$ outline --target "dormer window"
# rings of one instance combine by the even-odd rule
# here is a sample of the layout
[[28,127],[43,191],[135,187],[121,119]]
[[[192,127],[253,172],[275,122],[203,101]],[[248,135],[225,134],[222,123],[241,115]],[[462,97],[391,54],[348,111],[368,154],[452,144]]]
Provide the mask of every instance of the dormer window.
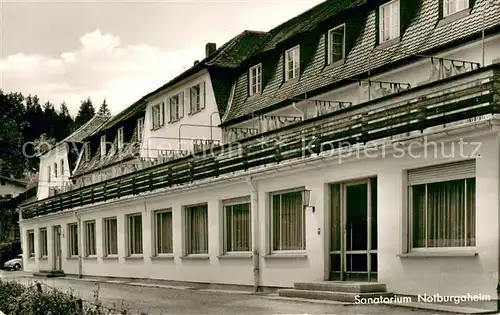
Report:
[[300,70],[300,46],[296,46],[296,47],[290,49],[285,52],[285,82],[293,79],[298,78]]
[[103,158],[105,157],[107,152],[106,151],[106,137],[104,134],[102,137],[101,135],[100,142],[100,146],[101,158]]
[[469,0],[442,0],[443,2],[443,17],[447,17],[448,16],[469,8]]
[[91,159],[91,147],[89,142],[86,142],[85,144],[84,151],[85,157],[85,161],[90,161]]
[[259,64],[255,66],[254,66],[249,69],[249,95],[252,96],[252,95],[261,93],[262,79],[262,66],[263,65]]
[[124,142],[124,131],[123,127],[122,127],[118,129],[117,136],[117,144],[118,150],[121,150],[123,148]]
[[58,176],[58,167],[57,163],[54,163],[54,177],[57,178]]
[[341,60],[345,59],[345,24],[344,24],[330,30],[328,33],[328,49],[327,64],[331,64]]
[[394,0],[381,6],[380,7],[379,18],[380,16],[379,25],[379,38],[381,43],[400,37],[400,11],[399,0]]
[[138,119],[137,124],[137,139],[139,142],[142,141],[144,133],[144,118],[142,117]]

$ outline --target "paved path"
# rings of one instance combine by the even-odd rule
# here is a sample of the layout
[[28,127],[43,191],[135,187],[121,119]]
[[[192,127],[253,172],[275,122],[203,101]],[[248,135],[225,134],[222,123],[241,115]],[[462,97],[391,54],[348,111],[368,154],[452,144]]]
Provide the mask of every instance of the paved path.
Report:
[[[259,295],[240,292],[228,292],[224,291],[162,288],[114,283],[99,283],[99,294],[102,302],[108,307],[125,304],[133,314],[144,312],[150,315],[157,314],[333,314],[410,314],[414,315],[427,314],[438,314],[433,312],[386,306],[341,305],[331,302],[314,302],[280,298],[275,295]],[[93,300],[93,292],[97,287],[95,282],[76,279],[64,278],[48,279],[32,278],[21,272],[0,272],[3,278],[15,280],[26,284],[40,281],[50,286],[65,290],[71,289],[85,300]]]

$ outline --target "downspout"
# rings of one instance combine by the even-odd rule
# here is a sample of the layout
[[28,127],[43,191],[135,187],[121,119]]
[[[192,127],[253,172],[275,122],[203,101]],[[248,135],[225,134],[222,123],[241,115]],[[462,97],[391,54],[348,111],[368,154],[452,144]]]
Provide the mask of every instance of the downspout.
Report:
[[305,111],[302,110],[297,107],[295,102],[294,101],[292,105],[293,109],[294,109],[301,113],[301,117],[303,121],[304,119],[305,121],[306,115]]
[[[82,262],[82,254],[83,248],[82,246],[78,246],[81,249],[79,250],[78,251],[78,278],[83,278],[83,274],[82,269],[83,269]],[[81,235],[83,235],[83,231],[81,223],[81,219],[80,214],[76,211],[74,212],[76,219],[77,217],[77,224],[79,233],[78,242],[79,243],[78,245],[81,243],[82,239]],[[68,231],[67,230],[66,235],[68,235]]]
[[253,229],[252,237],[253,253],[253,263],[254,285],[254,292],[259,292],[260,280],[260,253],[259,246],[260,248],[259,235],[260,230],[259,227],[259,218],[258,195],[258,190],[256,185],[251,176],[248,176],[246,179],[247,183],[251,186],[252,190],[251,195],[252,223]]

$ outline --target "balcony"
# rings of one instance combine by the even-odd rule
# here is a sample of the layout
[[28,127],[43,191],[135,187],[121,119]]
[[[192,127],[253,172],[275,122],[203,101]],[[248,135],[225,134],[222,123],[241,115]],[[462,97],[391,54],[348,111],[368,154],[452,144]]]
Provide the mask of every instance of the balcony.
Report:
[[297,123],[302,121],[302,117],[292,116],[265,115],[263,115],[258,117],[258,124],[260,133],[264,132],[268,132],[274,130]]
[[[302,159],[327,151],[340,151],[344,143],[360,146],[372,141],[378,141],[410,133],[419,134],[443,129],[450,126],[468,123],[491,117],[492,114],[500,113],[500,107],[497,102],[500,97],[500,65],[494,64],[489,66],[382,97],[360,104],[339,109],[330,113],[261,133],[241,140],[236,147],[232,143],[210,148],[210,155],[205,151],[174,159],[142,170],[78,189],[26,205],[23,209],[23,217],[28,218],[119,198],[144,193],[228,174],[242,173],[269,165],[274,165],[286,161]],[[305,148],[303,143],[310,144]]]
[[229,128],[225,130],[224,135],[224,142],[227,143],[235,142],[258,134],[260,129],[256,128]]
[[341,109],[348,107],[349,107],[353,104],[351,102],[333,101],[332,101],[313,100],[314,104],[316,108],[316,116],[320,116],[335,112]]
[[193,152],[195,153],[202,152],[208,150],[210,150],[216,147],[220,146],[220,141],[218,140],[195,139],[194,139],[193,140]]

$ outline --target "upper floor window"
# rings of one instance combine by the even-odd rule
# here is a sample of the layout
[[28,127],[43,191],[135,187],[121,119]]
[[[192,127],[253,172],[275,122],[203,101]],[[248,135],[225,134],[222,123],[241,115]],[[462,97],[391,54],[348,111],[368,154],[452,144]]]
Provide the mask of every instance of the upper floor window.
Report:
[[124,142],[124,131],[123,127],[122,127],[118,129],[117,136],[117,145],[119,150],[121,150],[123,148]]
[[162,101],[162,103],[154,105],[152,108],[152,129],[157,129],[163,126],[164,122],[164,117],[163,113],[164,109],[164,104]]
[[399,0],[395,0],[380,6],[380,19],[379,23],[380,37],[380,43],[382,43],[400,36],[400,11]]
[[57,163],[54,163],[54,177],[56,177],[57,179],[58,175],[58,167]]
[[299,76],[300,68],[300,46],[296,46],[296,47],[290,49],[285,52],[285,81],[286,81],[297,78]]
[[85,161],[90,161],[91,157],[91,146],[89,142],[86,142],[84,147]]
[[100,140],[100,144],[101,158],[105,157],[106,153],[107,153],[106,150],[106,136],[104,135],[102,136],[101,136]]
[[138,141],[142,141],[144,133],[144,118],[142,117],[138,119],[137,124],[137,139]]
[[333,29],[328,32],[328,58],[327,63],[330,64],[345,59],[345,23]]
[[200,111],[205,108],[204,107],[202,93],[202,84],[197,84],[189,89],[190,96],[190,100],[189,113],[192,114],[196,113]]
[[446,17],[453,14],[466,9],[469,7],[469,0],[442,0],[443,2],[443,17]]
[[174,122],[180,120],[183,116],[183,97],[184,93],[180,93],[169,98],[169,110],[170,114],[169,118],[169,122]]
[[61,171],[60,169],[61,175],[62,176],[64,176],[64,171],[65,173],[64,168],[64,159],[61,159],[60,161],[60,165]]
[[50,164],[47,168],[47,177],[49,183],[51,180],[51,167]]
[[262,80],[262,66],[263,65],[259,64],[258,65],[251,67],[249,71],[249,95],[251,96],[255,94],[257,94],[261,92]]

